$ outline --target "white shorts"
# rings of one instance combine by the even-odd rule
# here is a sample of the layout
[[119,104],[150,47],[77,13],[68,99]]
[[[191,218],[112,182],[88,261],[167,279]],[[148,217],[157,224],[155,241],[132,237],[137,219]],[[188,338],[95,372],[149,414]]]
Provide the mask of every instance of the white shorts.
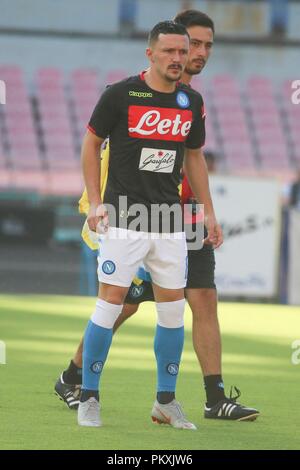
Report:
[[144,263],[146,270],[150,272],[153,282],[162,288],[175,289],[184,288],[186,284],[187,270],[187,253],[185,232],[167,234],[163,234],[140,232],[118,228],[110,227],[106,235],[100,235],[100,243],[98,261],[98,276],[99,282],[125,287],[129,287],[138,270],[142,263]]

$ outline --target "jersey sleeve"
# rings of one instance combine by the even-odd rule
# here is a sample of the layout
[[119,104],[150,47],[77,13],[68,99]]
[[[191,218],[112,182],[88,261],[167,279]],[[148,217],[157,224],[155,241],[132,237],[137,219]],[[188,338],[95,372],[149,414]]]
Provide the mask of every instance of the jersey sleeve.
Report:
[[119,114],[120,98],[120,91],[118,85],[113,85],[108,87],[101,96],[93,112],[88,125],[88,129],[92,132],[99,137],[104,139],[108,137],[117,122]]
[[186,148],[195,149],[203,147],[205,143],[205,115],[206,117],[204,105],[201,95],[200,97],[202,99],[197,104],[195,115],[195,117],[192,123],[191,129],[185,143]]

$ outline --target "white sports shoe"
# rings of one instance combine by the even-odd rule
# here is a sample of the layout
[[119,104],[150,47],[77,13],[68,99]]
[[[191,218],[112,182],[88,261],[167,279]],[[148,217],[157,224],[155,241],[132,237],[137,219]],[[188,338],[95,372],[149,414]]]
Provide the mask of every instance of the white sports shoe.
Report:
[[78,423],[80,426],[95,427],[102,427],[102,422],[100,416],[100,405],[96,398],[92,397],[87,400],[87,401],[79,403],[78,412]]
[[151,414],[152,421],[159,424],[169,424],[175,428],[182,429],[197,430],[196,426],[192,423],[188,421],[184,414],[180,404],[174,398],[170,403],[166,404],[161,404],[156,400],[153,406]]

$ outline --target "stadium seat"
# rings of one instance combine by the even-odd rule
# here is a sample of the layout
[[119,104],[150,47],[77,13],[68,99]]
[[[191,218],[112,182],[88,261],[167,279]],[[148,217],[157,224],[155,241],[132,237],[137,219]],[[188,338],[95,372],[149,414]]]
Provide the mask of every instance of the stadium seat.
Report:
[[91,116],[93,110],[100,96],[100,90],[99,77],[97,71],[90,69],[79,69],[73,71],[70,77],[70,94],[74,118],[75,118],[73,127],[76,137],[78,146],[80,146],[84,134],[86,130],[86,127]]
[[292,84],[293,80],[287,80],[282,83],[280,91],[282,113],[285,127],[285,131],[288,137],[291,149],[292,158],[296,167],[298,168],[300,164],[300,105],[295,105],[292,101],[292,94],[294,91],[292,88]]
[[80,172],[76,171],[70,171],[64,172],[62,171],[58,172],[52,171],[48,173],[49,179],[49,194],[53,195],[72,196],[76,197],[80,196],[84,186],[82,178]]
[[[10,189],[12,186],[12,174],[11,170],[5,169],[4,169],[0,167],[0,191],[2,191]],[[1,161],[1,154],[0,156],[0,163]]]
[[7,156],[11,167],[18,169],[22,169],[26,168],[35,169],[40,169],[42,164],[34,123],[31,103],[23,76],[22,71],[17,67],[0,67],[0,72],[7,82],[7,103],[3,111],[6,131],[7,147]]
[[224,75],[214,77],[211,81],[211,89],[213,105],[216,112],[216,118],[220,134],[224,156],[228,170],[232,171],[244,169],[254,171],[256,166],[255,151],[251,137],[251,134],[246,116],[246,110],[242,100],[241,90],[238,82],[233,77]]
[[27,170],[23,171],[17,170],[12,171],[12,181],[13,187],[19,191],[25,191],[36,192],[40,194],[47,194],[49,191],[49,185],[46,171],[31,171]]
[[74,135],[71,126],[71,113],[64,85],[64,77],[61,70],[54,68],[39,69],[36,75],[37,93],[41,122],[40,123],[43,135],[43,142],[45,150],[45,157],[48,169],[76,168],[78,159],[75,152],[76,145],[74,141]]
[[105,76],[103,81],[103,85],[106,86],[113,83],[120,81],[129,76],[129,75],[128,71],[119,69],[120,70],[116,69],[117,70],[110,70]]

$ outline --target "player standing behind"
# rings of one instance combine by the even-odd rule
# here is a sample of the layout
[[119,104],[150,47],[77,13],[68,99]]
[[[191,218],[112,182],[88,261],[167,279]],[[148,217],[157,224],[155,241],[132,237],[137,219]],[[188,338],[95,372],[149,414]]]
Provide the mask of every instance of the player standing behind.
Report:
[[[207,241],[218,247],[222,241],[220,229],[216,221],[209,191],[207,173],[201,148],[204,144],[205,134],[202,96],[191,89],[178,83],[187,61],[189,46],[189,37],[185,27],[173,22],[167,21],[157,24],[150,32],[147,53],[150,63],[149,69],[139,76],[131,77],[113,85],[104,92],[93,113],[83,145],[82,154],[83,169],[90,205],[88,223],[91,230],[95,232],[99,223],[110,223],[107,234],[102,237],[99,258],[98,276],[100,284],[98,300],[84,337],[83,360],[83,381],[78,413],[78,424],[84,426],[101,426],[98,388],[101,374],[111,343],[114,323],[121,312],[128,289],[139,266],[143,261],[151,275],[158,317],[155,339],[155,352],[157,364],[157,397],[152,410],[152,419],[169,424],[176,428],[197,429],[185,417],[179,404],[175,399],[175,391],[184,338],[184,298],[186,255],[186,244],[180,215],[180,223],[176,226],[176,211],[180,206],[178,187],[185,149],[185,169],[198,201],[204,202],[208,232]],[[100,198],[99,173],[99,154],[101,145],[109,135],[110,141],[110,161],[104,202],[116,211],[115,221],[112,210],[108,213]],[[154,221],[151,213],[155,205],[166,204],[175,215],[174,224],[164,228],[165,217]],[[131,211],[134,204],[142,204],[147,219],[142,221],[149,230],[132,228],[136,218]],[[122,207],[124,195],[128,198],[129,213]]]

